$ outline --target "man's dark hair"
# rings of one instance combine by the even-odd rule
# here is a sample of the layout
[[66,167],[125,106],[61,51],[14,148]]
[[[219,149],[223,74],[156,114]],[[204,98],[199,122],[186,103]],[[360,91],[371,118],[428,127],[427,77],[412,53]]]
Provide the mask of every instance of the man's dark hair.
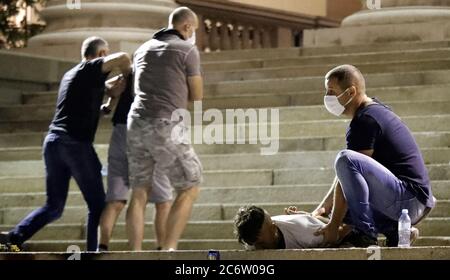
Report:
[[345,90],[353,85],[357,86],[360,90],[365,91],[365,81],[363,76],[359,69],[352,65],[345,64],[347,65],[341,65],[334,68],[327,73],[325,77],[325,80],[336,79],[341,89]]
[[83,41],[81,49],[81,54],[83,58],[94,57],[97,55],[99,48],[104,46],[108,44],[107,43],[104,39],[99,37],[94,36],[88,38]]
[[262,226],[265,219],[265,213],[263,209],[259,207],[253,205],[251,206],[247,206],[241,207],[238,211],[234,221],[235,228],[234,232],[240,243],[243,244],[253,245],[256,241],[259,234]]

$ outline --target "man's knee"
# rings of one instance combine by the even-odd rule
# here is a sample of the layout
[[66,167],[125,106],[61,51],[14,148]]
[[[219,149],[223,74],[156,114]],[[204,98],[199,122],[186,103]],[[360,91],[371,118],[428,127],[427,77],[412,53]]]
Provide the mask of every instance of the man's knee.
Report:
[[200,188],[197,186],[193,187],[192,187],[185,189],[184,189],[178,192],[177,195],[179,197],[184,197],[189,198],[193,201],[195,201],[197,198],[200,192]]
[[166,202],[161,202],[155,203],[156,212],[157,211],[166,211],[170,210],[172,203],[171,201],[164,201]]
[[64,211],[64,204],[60,203],[53,205],[47,205],[46,207],[51,221],[53,221],[57,220],[62,217],[62,215]]
[[336,173],[340,172],[344,170],[348,169],[351,162],[352,155],[354,152],[355,151],[347,150],[343,150],[339,152],[336,157],[334,166],[335,166]]
[[108,208],[112,210],[117,213],[120,213],[122,211],[126,204],[126,201],[110,201],[112,202],[108,202],[107,207]]
[[147,203],[148,198],[148,194],[150,189],[151,188],[142,186],[143,187],[136,187],[132,189],[131,197],[130,200],[130,204],[137,204],[145,207]]

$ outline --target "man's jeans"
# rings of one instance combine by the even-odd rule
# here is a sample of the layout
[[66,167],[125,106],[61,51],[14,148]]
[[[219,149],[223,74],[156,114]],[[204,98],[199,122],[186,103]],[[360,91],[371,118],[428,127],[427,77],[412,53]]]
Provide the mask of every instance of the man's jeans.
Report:
[[343,150],[338,155],[335,162],[335,166],[336,174],[341,184],[342,188],[348,207],[347,215],[344,221],[352,225],[358,230],[374,238],[380,233],[384,234],[389,238],[397,238],[397,225],[402,209],[408,209],[412,224],[417,223],[423,215],[424,211],[426,207],[417,199],[415,195],[408,190],[404,182],[400,180],[385,167],[372,158],[355,151],[347,150]]
[[73,176],[76,181],[87,204],[88,208],[87,237],[87,251],[96,251],[98,240],[98,227],[101,214],[105,204],[105,195],[101,173],[101,164],[95,151],[91,143],[87,142],[82,142],[75,140],[66,134],[57,132],[59,133],[49,133],[45,139],[44,144],[43,153],[46,169],[46,188],[47,200],[45,205],[31,213],[24,219],[11,231],[10,236],[11,241],[19,245],[26,241],[47,224],[52,222],[61,217],[63,212],[68,194],[70,177]]

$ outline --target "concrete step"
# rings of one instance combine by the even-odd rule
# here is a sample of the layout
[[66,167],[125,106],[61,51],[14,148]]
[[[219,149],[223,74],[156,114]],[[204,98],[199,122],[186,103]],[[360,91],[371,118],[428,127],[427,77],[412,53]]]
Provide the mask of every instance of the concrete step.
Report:
[[[182,236],[183,239],[194,239],[198,240],[205,239],[230,239],[234,238],[233,231],[233,221],[190,221],[188,224]],[[32,239],[35,240],[73,240],[86,238],[85,224],[50,224],[37,233]],[[120,222],[116,224],[113,234],[113,239],[127,239],[126,234],[125,223]],[[155,239],[154,228],[153,223],[145,223],[145,237],[151,239]],[[0,228],[3,232],[11,229],[14,225],[2,225]]]
[[[208,250],[212,248],[219,250],[235,250],[242,249],[242,245],[240,244],[234,239],[220,240],[222,239],[197,240],[199,239],[192,240],[180,239],[178,245],[178,250]],[[85,245],[86,241],[82,239],[77,239],[75,240],[47,240],[29,241],[24,246],[24,251],[31,252],[66,252],[68,247],[72,245],[77,245],[83,250],[85,250]],[[110,245],[111,251],[124,251],[129,250],[128,240],[123,239],[121,240],[111,240]],[[143,242],[143,250],[155,250],[156,248],[155,240],[151,239],[145,239]]]
[[[285,138],[279,139],[280,143],[280,152],[301,151],[315,151],[330,150],[334,151],[345,146],[345,139],[339,136],[324,138]],[[216,154],[228,154],[241,153],[245,154],[256,153],[260,153],[261,145],[245,144],[215,145],[210,145],[205,144],[201,145],[194,145],[196,152],[201,155]],[[433,148],[444,148],[450,146],[450,132],[422,132],[413,134],[417,142],[422,149]],[[0,160],[4,161],[17,160],[39,160],[42,156],[42,147],[31,147],[29,148],[8,148],[0,149]],[[97,144],[96,149],[99,157],[106,159],[108,146],[107,144]]]
[[[279,143],[279,152],[312,151],[336,151],[343,148],[346,144],[343,136],[331,136],[329,137],[305,138],[301,137],[295,138],[282,138],[278,139]],[[194,149],[199,155],[222,154],[243,154],[260,153],[262,147],[267,146],[260,144],[250,144],[245,144],[212,145],[204,144],[194,144]],[[31,147],[12,147],[0,148],[0,161],[13,161],[42,160],[42,146]],[[450,147],[450,131],[448,132],[417,132],[412,134],[421,149],[434,148],[446,148]],[[106,159],[108,151],[108,144],[96,144],[95,148],[100,158]]]
[[301,48],[301,56],[312,55],[320,55],[339,54],[348,53],[352,54],[357,53],[373,53],[403,50],[401,51],[416,50],[429,50],[441,48],[448,48],[450,45],[450,41],[439,41],[419,42],[415,41],[414,43],[408,42],[394,42],[386,43],[386,42],[370,44],[360,45],[332,46],[333,47],[307,47]]
[[[349,122],[348,119],[341,118],[339,119],[333,119],[314,121],[292,121],[279,123],[279,137],[274,136],[274,139],[290,137],[301,137],[308,138],[327,137],[339,135],[344,135]],[[447,124],[450,120],[450,114],[445,115],[419,116],[410,116],[402,117],[402,119],[408,126],[412,132],[447,132],[449,128]],[[20,132],[18,133],[0,133],[0,147],[17,147],[40,146],[45,138],[46,132]],[[109,143],[111,133],[111,129],[99,129],[96,134],[95,144],[104,144]],[[248,125],[235,127],[235,133],[234,140],[236,140],[237,134],[236,129],[239,128],[248,144],[248,134],[249,132]],[[209,126],[200,127],[194,127],[191,131],[198,129],[204,129]],[[270,137],[271,129],[269,124],[267,131]],[[268,137],[263,135],[258,139],[265,139]],[[225,126],[217,128],[225,130]],[[224,130],[223,135],[227,135]],[[197,145],[202,143],[193,143]],[[208,128],[213,128],[213,125]]]
[[[262,156],[259,154],[236,154],[214,155],[206,155],[200,156],[201,161],[205,170],[226,170],[244,168],[249,169],[284,168],[289,168],[293,167],[297,168],[312,167],[328,167],[333,166],[337,153],[337,151],[327,151],[325,152],[284,152],[269,156]],[[449,164],[450,154],[450,148],[433,148],[429,149],[422,149],[422,153],[426,164],[436,164],[440,163],[445,164]],[[12,165],[9,161],[5,166]],[[0,164],[0,175],[2,169]]]
[[[373,252],[365,248],[318,249],[284,250],[244,251],[241,247],[236,249],[220,249],[221,260],[264,260],[268,261],[279,260],[366,260],[373,256]],[[143,251],[139,252],[119,251],[104,253],[82,253],[80,256],[82,260],[173,260],[207,260],[208,252],[210,248],[214,248],[219,249],[219,247],[212,246],[207,249],[186,251],[181,250],[172,252],[154,251]],[[448,260],[450,257],[450,248],[445,245],[440,246],[402,248],[380,248],[380,256],[382,260]],[[0,254],[0,260],[67,260],[69,256],[66,252],[67,246],[65,248],[61,245],[61,249],[51,253],[47,252],[25,252],[18,254],[10,254],[6,253]],[[223,244],[235,244],[236,242],[232,240],[220,240],[213,244],[205,242],[203,245],[218,245],[223,248]],[[155,249],[151,240],[145,240],[145,248]],[[445,238],[435,239],[435,243],[446,244]],[[119,250],[123,243],[115,242],[114,249]],[[39,248],[43,243],[33,243],[34,248]],[[183,240],[180,245],[185,246],[189,240]],[[122,250],[128,250],[127,247]],[[66,243],[63,245],[71,245]],[[420,239],[421,244],[423,239]]]
[[[181,238],[186,239],[234,239],[233,228],[233,221],[190,221],[188,224]],[[34,235],[32,240],[72,240],[85,238],[86,234],[84,224],[50,224]],[[444,218],[428,218],[421,222],[418,226],[421,236],[450,236],[450,217]],[[113,239],[127,239],[126,232],[126,227],[125,223],[117,223],[114,229]],[[154,228],[154,224],[148,221],[145,225],[145,238],[155,239]],[[15,225],[2,225],[0,228],[1,231],[8,231]]]
[[307,56],[330,55],[341,54],[370,53],[389,52],[401,50],[403,51],[414,50],[433,50],[441,48],[446,48],[450,47],[450,41],[437,41],[433,42],[414,42],[413,44],[409,42],[401,43],[384,43],[365,45],[334,46],[332,47],[306,47],[302,48],[280,49],[238,50],[207,53],[202,53],[202,62],[214,62],[234,60],[264,59],[271,58],[283,58],[283,56],[290,58],[294,58],[297,56]]
[[[255,93],[229,94],[222,96],[205,96],[203,103],[203,109],[214,108],[220,109],[233,108],[251,108],[274,107],[290,106],[309,105],[323,105],[323,91],[297,91],[292,92],[282,92],[278,91],[266,93]],[[369,88],[366,89],[368,96],[375,96],[385,103],[400,101],[446,101],[450,100],[450,96],[448,92],[450,84],[444,84],[440,85],[413,86],[399,87]],[[56,92],[38,92],[34,93],[28,93],[23,95],[25,105],[39,104],[41,105],[45,104],[54,105],[56,101]],[[193,104],[189,104],[191,109]]]
[[[235,81],[256,80],[280,78],[318,76],[324,75],[331,69],[337,65],[335,62],[322,65],[307,65],[283,66],[254,69],[242,69],[225,71],[207,72],[204,73],[205,81],[210,84],[212,83],[224,81]],[[409,61],[402,61],[398,60],[367,63],[368,62],[353,63],[360,71],[366,75],[369,73],[406,72],[450,69],[450,60],[445,60],[441,59],[425,59]]]
[[[262,93],[285,92],[294,92],[301,88],[304,91],[324,91],[324,72],[322,75],[311,77],[285,78],[244,81],[227,81],[205,85],[205,95],[212,96],[232,94],[233,95],[245,93]],[[369,74],[365,75],[367,88],[376,88],[381,87],[431,85],[450,83],[450,70],[434,70],[432,71],[402,72]]]
[[[250,169],[293,168],[301,168],[332,167],[334,163],[338,151],[308,151],[306,152],[280,152],[274,155],[268,156],[259,155],[259,153],[211,155],[200,155],[200,159],[202,163],[204,170],[219,170]],[[0,177],[5,176],[37,176],[44,175],[45,166],[43,160],[30,161],[20,160],[18,161],[0,161]],[[450,157],[450,148],[429,148],[421,150],[426,164],[448,164]],[[107,154],[99,158],[106,166],[107,160]]]
[[426,49],[378,52],[348,53],[341,54],[341,53],[318,55],[307,55],[298,57],[282,58],[274,58],[269,57],[254,59],[249,59],[243,58],[238,60],[216,61],[209,61],[202,63],[202,68],[205,72],[238,70],[249,69],[255,69],[277,67],[302,66],[309,65],[342,64],[353,64],[360,63],[379,62],[383,61],[387,62],[396,61],[409,61],[429,59],[437,59],[448,56],[450,52],[450,48],[438,48],[434,49]]
[[[270,107],[319,105],[323,105],[323,100],[324,90],[320,91],[304,91],[286,92],[278,91],[263,93],[254,93],[230,94],[207,97],[203,100],[203,108],[215,108],[219,109],[234,108],[257,108]],[[402,101],[446,101],[450,100],[450,96],[448,92],[450,84],[444,84],[442,85],[412,86],[400,87],[370,88],[367,89],[367,96],[376,97],[381,101],[387,103]]]
[[[299,122],[281,123],[279,126],[280,137],[310,136],[308,137],[339,135],[337,134],[345,135],[345,132],[348,126],[349,120],[341,119],[335,120],[311,121]],[[434,116],[420,116],[402,117],[403,123],[404,121],[412,132],[426,131],[444,131],[448,130],[448,121],[450,121],[450,115],[436,115]],[[247,128],[245,132],[249,132]]]
[[[276,126],[267,125],[267,135],[258,135],[263,139],[267,139],[268,135],[276,135],[276,131],[279,130],[279,137],[283,138],[288,137],[311,137],[339,135],[345,135],[349,123],[349,119],[339,118],[341,119],[310,121],[293,121],[276,123]],[[448,131],[448,121],[450,121],[450,115],[444,115],[410,116],[402,117],[402,120],[409,128],[412,132]],[[252,141],[254,141],[257,134],[257,126],[252,121],[251,125],[247,124],[239,124],[234,127],[234,135],[230,134],[230,138],[222,139],[235,143],[239,137],[242,141],[248,141],[249,135],[253,134]],[[194,126],[191,130],[191,136],[195,135],[196,131],[202,131],[202,129],[208,128],[210,132],[214,130],[222,131],[223,135],[227,135],[225,126],[221,124],[219,125],[214,125]],[[204,143],[202,139],[197,139],[195,144]],[[260,126],[265,124],[258,123]],[[190,141],[194,142],[193,137]]]
[[42,92],[36,91],[38,92],[29,92],[23,93],[22,98],[23,104],[56,104],[57,95],[58,91],[40,91]]
[[[14,93],[18,93],[34,91],[44,91],[49,90],[50,85],[49,84],[45,82],[31,81],[24,81],[14,80],[4,79],[0,78],[0,95],[7,95],[9,91],[11,94]],[[20,96],[20,94],[16,96]],[[19,101],[21,100],[16,100]]]
[[[444,114],[450,114],[450,101],[401,101],[399,102],[390,102],[385,104],[392,108],[395,113],[401,117],[410,116],[435,115]],[[280,122],[299,121],[307,121],[328,120],[333,119],[333,116],[325,109],[323,105],[318,105],[314,106],[292,106],[279,108],[279,118]]]
[[[233,220],[239,208],[247,203],[237,201],[234,203],[225,204],[215,203],[207,203],[195,204],[193,210],[190,220],[195,221],[224,220]],[[319,201],[303,202],[294,201],[288,202],[258,203],[255,204],[266,210],[272,215],[278,215],[283,214],[284,208],[293,205],[304,211],[312,212],[319,203]],[[87,206],[69,206],[65,208],[63,215],[59,220],[55,221],[55,224],[84,224],[87,220]],[[35,210],[35,207],[12,207],[0,209],[0,225],[14,225],[28,214]],[[429,217],[449,217],[450,209],[450,200],[439,200]],[[145,221],[152,222],[154,215],[154,205],[150,203],[147,207]],[[126,207],[121,213],[117,222],[125,222]]]
[[[29,123],[31,121],[35,122],[39,120],[44,120],[47,128],[54,114],[54,105],[31,104],[33,105],[24,105],[0,107],[0,131],[5,129],[8,125],[14,127],[23,122]],[[389,106],[400,116],[450,114],[450,100],[446,101],[418,101],[410,100],[408,101],[400,101],[386,102],[385,104]],[[335,119],[325,108],[322,104],[311,106],[300,106],[278,107],[279,113],[279,118],[280,122],[299,120],[305,121],[312,120],[316,120]],[[111,126],[111,116],[101,118],[101,127]],[[226,110],[222,110],[223,117],[226,117]],[[203,111],[211,107],[202,107]],[[192,114],[192,121],[194,117]],[[270,113],[269,118],[270,121]]]
[[[10,133],[33,132],[45,131],[47,130],[53,116],[53,105],[39,105],[25,105],[5,107],[0,107],[0,133]],[[417,116],[446,114],[450,114],[450,100],[442,100],[438,101],[400,101],[386,102],[386,105],[390,106],[396,114],[402,117],[407,116]],[[313,106],[294,106],[273,108],[279,110],[279,122],[305,121],[328,120],[337,120],[331,114],[326,111],[323,105],[315,105]],[[110,116],[100,118],[99,129],[111,129],[112,125]],[[226,109],[222,109],[223,121],[227,120],[227,113]],[[269,109],[266,114],[270,122],[271,117],[271,112]],[[256,117],[259,117],[264,111],[257,111]],[[244,109],[245,112],[250,112],[249,109]],[[209,108],[202,107],[204,111]],[[190,117],[194,121],[194,115]],[[205,121],[204,124],[210,123]]]
[[[323,167],[322,172],[320,172],[313,168],[295,169],[274,169],[274,175],[273,180],[274,184],[297,184],[300,182],[304,184],[316,184],[327,183],[330,179],[334,178],[335,173],[334,169],[324,168]],[[448,180],[450,177],[450,164],[445,164],[427,165],[429,176],[431,180]]]
[[273,48],[271,49],[258,49],[231,51],[224,51],[205,53],[201,53],[201,61],[204,62],[234,60],[247,59],[251,59],[267,57],[278,58],[285,58],[298,57],[300,54],[300,48]]
[[[226,209],[232,208],[234,210],[238,206],[215,203],[213,204],[209,203],[203,204],[195,204],[192,214],[191,219],[193,221],[224,220]],[[53,223],[57,224],[83,224],[87,222],[87,206],[67,206],[64,211],[63,216],[58,220]],[[0,209],[0,225],[10,224],[11,225],[15,224],[23,218],[29,213],[35,209],[35,207],[12,207]],[[154,211],[154,204],[148,204],[146,212],[146,221],[149,222],[153,221]],[[118,219],[118,222],[125,222],[126,207],[121,213]],[[310,212],[315,205],[310,203],[302,206]],[[282,210],[287,205],[291,205],[292,203],[286,204],[279,204]],[[226,216],[231,215],[228,219],[232,219],[231,210]],[[439,213],[442,211],[435,211]]]
[[[405,254],[406,249],[400,248],[387,248],[383,250],[403,250],[395,255],[397,259],[405,259],[414,257],[421,259],[428,257],[430,259],[448,259],[450,248],[444,247],[440,250],[435,246],[449,246],[450,242],[450,238],[444,236],[442,237],[429,237],[419,238],[414,245],[419,247],[415,247],[406,250],[414,250],[422,249],[431,251],[426,255],[417,253],[412,256]],[[178,250],[209,250],[213,248],[216,250],[221,250],[221,259],[225,259],[222,255],[223,250],[241,250],[244,248],[234,239],[222,239],[194,240],[180,239],[178,246]],[[83,251],[85,247],[85,240],[71,240],[55,241],[51,240],[33,241],[27,242],[25,250],[31,252],[66,252],[69,245],[78,245]],[[298,253],[295,258],[297,260],[302,258],[301,252],[310,252],[309,256],[304,259],[325,259],[331,255],[324,254],[323,249],[310,249],[308,250],[294,250]],[[346,258],[342,252],[349,250],[353,250],[361,252],[360,258],[363,259],[363,251],[366,260],[367,258],[367,249],[327,249],[333,251],[334,259],[341,259]],[[128,244],[128,240],[112,240],[110,247],[112,251],[124,251],[129,250]],[[145,239],[143,243],[144,250],[154,250],[156,246],[154,240],[149,239]],[[267,251],[249,251],[256,253],[258,252],[268,254],[271,258],[263,258],[270,259],[274,257],[270,252],[285,252],[285,250],[269,250]],[[233,259],[239,259],[241,254],[235,253]],[[206,252],[202,252],[202,258],[206,258]],[[434,246],[423,248],[419,246]],[[313,251],[318,253],[312,255]],[[158,251],[154,254],[160,254]]]
[[438,59],[443,57],[447,57],[450,52],[450,48],[444,47],[445,48],[422,49],[400,50],[377,52],[368,52],[358,53],[354,52],[348,53],[340,53],[320,55],[303,55],[298,58],[274,59],[265,59],[263,66],[267,68],[274,67],[281,67],[305,65],[334,64],[336,65],[341,64],[349,64],[368,63],[385,61],[383,62],[402,61],[414,61]]
[[[259,172],[260,178],[257,172],[227,172],[232,176],[225,176],[222,172],[218,172],[206,175],[205,184],[201,185],[202,190],[196,203],[268,203],[288,201],[308,202],[321,200],[329,189],[335,174],[332,169],[325,169],[319,174],[308,169],[298,170],[274,171]],[[44,178],[40,177],[32,178],[5,178],[1,179],[0,201],[3,208],[16,207],[33,207],[42,206],[46,200]],[[450,199],[450,182],[447,177],[443,179],[436,179],[440,173],[446,172],[436,167],[432,172],[432,183],[433,195],[438,199],[446,200]],[[67,206],[81,206],[85,203],[74,181],[72,179]],[[219,179],[213,182],[206,181],[214,177]]]

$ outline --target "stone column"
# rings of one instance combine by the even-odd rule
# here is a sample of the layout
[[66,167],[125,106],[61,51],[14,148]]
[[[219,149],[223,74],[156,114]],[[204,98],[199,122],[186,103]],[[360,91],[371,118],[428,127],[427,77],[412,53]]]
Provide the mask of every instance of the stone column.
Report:
[[450,39],[450,0],[380,0],[381,5],[381,9],[367,9],[366,0],[361,0],[365,9],[349,16],[343,20],[340,28],[336,28],[317,30],[305,30],[304,41],[304,46],[332,46],[345,45],[368,44],[392,42],[437,41]]
[[82,41],[89,36],[101,36],[109,42],[111,51],[125,51],[131,54],[144,42],[150,39],[153,33],[160,28],[167,26],[168,16],[173,9],[177,7],[174,0],[136,0],[132,1],[114,0],[79,0],[81,5],[78,10],[75,5],[67,5],[67,2],[78,2],[63,0],[49,0],[46,7],[41,13],[47,24],[44,32],[30,39],[27,48],[23,51],[35,54],[39,54],[76,60],[80,60],[80,49]]

